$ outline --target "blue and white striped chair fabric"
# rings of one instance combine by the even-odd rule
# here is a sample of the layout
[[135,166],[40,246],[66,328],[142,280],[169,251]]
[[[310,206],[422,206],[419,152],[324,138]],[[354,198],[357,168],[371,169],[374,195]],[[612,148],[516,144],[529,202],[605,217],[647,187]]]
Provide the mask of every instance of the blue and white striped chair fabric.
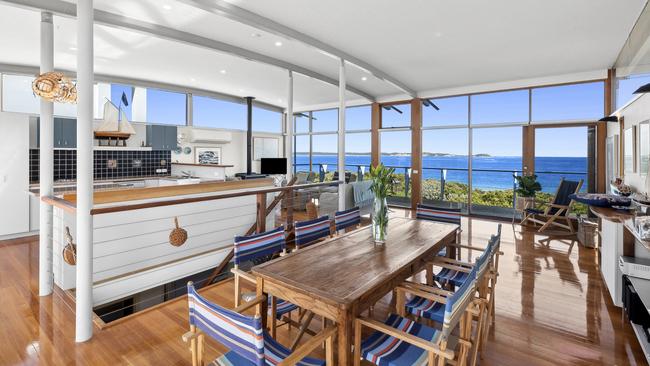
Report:
[[[290,355],[291,351],[277,342],[263,329],[261,317],[257,316],[247,316],[221,307],[206,300],[197,293],[191,282],[188,287],[189,316],[190,324],[195,326],[209,336],[227,347],[230,351],[216,359],[213,364],[222,366],[245,365],[257,366],[275,365]],[[325,361],[307,357],[300,361],[297,365],[306,366],[320,366],[325,365]]]
[[360,207],[354,207],[347,210],[335,212],[335,227],[337,231],[345,229],[349,227],[359,225],[361,222]]
[[235,236],[234,243],[234,262],[237,266],[246,261],[252,261],[263,258],[282,252],[286,246],[284,226],[281,226],[273,230],[248,236]]
[[[406,318],[391,314],[385,324],[397,329],[438,345],[443,337],[448,340],[447,349],[455,349],[457,340],[451,335],[452,330],[458,323],[467,307],[474,297],[476,288],[476,269],[469,275],[474,278],[465,282],[457,292],[447,298],[447,302],[442,307],[442,318],[440,322],[444,325],[441,331],[423,325]],[[377,365],[384,366],[425,365],[428,355],[427,351],[394,337],[381,332],[375,331],[361,343],[361,353],[363,358]]]
[[[461,225],[461,208],[444,208],[431,205],[422,204],[418,204],[416,210],[416,218],[426,220]],[[438,256],[447,256],[446,247],[438,253]],[[458,239],[461,237],[459,235]]]
[[[236,266],[248,261],[261,262],[265,261],[275,254],[282,252],[286,246],[284,226],[281,226],[275,229],[262,233],[246,236],[236,236],[234,242],[234,262]],[[287,301],[277,298],[275,318],[281,319],[282,315],[286,314],[298,308],[297,306]],[[271,298],[269,298],[269,307],[271,304]]]
[[[412,345],[406,342],[378,331],[375,331],[361,343],[361,354],[364,359],[369,361],[376,365],[385,366],[426,365],[428,354],[424,349]],[[391,313],[384,324],[429,342],[438,343],[441,332],[433,328],[418,323],[414,321]]]
[[330,221],[329,216],[326,215],[313,220],[301,221],[295,222],[295,240],[297,248],[303,248],[312,244],[319,239],[328,237],[330,234]]
[[[471,272],[466,272],[450,270],[446,273],[456,272],[456,275],[452,281],[448,282],[453,284],[457,287],[462,287],[467,281],[467,279],[474,277],[478,282],[489,268],[489,264],[498,249],[500,238],[500,231],[501,227],[499,226],[498,234],[492,236],[484,252],[477,259]],[[444,304],[418,296],[415,296],[405,304],[406,312],[422,318],[430,319],[443,324],[445,308]]]
[[450,223],[454,224],[461,225],[461,208],[445,208],[429,205],[422,204],[418,204],[416,210],[416,218],[421,219],[440,222]]

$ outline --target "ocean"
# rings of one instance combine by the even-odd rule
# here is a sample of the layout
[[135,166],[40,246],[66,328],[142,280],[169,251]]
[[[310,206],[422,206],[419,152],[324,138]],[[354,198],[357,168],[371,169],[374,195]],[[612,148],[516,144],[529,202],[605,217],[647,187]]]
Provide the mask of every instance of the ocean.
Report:
[[[515,170],[521,176],[522,157],[499,156],[482,156],[474,157],[472,162],[473,168],[472,184],[474,189],[493,190],[512,189],[514,179],[512,175]],[[573,180],[584,179],[583,190],[586,190],[587,173],[587,157],[537,157],[535,161],[535,168],[543,192],[553,193],[562,177]],[[447,169],[446,181],[468,184],[468,156],[423,156],[423,178],[440,180],[441,174],[441,167]],[[404,173],[405,167],[409,167],[411,162],[410,156],[382,155],[381,160],[385,165],[396,168],[396,173]],[[370,155],[347,155],[346,160],[346,170],[356,172],[358,165],[365,165],[367,171],[370,161]],[[314,170],[318,171],[318,164],[327,164],[327,171],[336,171],[337,155],[313,155]],[[297,171],[308,171],[309,156],[305,154],[296,154]],[[544,173],[545,172],[562,172],[562,174]]]

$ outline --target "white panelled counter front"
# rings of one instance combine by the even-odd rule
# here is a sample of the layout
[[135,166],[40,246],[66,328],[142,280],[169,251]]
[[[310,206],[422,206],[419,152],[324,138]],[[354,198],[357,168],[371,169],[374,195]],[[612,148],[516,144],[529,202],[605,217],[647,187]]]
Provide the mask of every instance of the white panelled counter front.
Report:
[[[93,248],[93,293],[94,307],[218,266],[232,248],[234,235],[243,235],[257,220],[257,199],[255,194],[211,200],[160,206],[155,204],[164,201],[236,193],[273,187],[271,178],[247,181],[229,182],[214,182],[167,187],[139,188],[95,192],[95,209],[107,209],[128,205],[138,205],[136,209],[103,213],[94,215]],[[75,267],[65,262],[62,253],[66,243],[66,228],[75,238],[75,212],[64,205],[54,205],[54,282],[63,290],[75,289]],[[174,218],[178,219],[179,226],[187,231],[189,239],[182,245],[177,247],[170,244],[170,233],[175,227]],[[73,207],[76,197],[72,194],[63,196],[63,202]],[[268,215],[267,226],[272,228],[274,215]],[[267,194],[267,203],[274,199],[275,194]]]

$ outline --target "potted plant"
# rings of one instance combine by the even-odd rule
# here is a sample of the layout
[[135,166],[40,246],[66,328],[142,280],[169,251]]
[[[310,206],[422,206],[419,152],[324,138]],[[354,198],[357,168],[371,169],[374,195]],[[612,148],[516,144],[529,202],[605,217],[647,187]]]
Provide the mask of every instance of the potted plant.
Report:
[[537,175],[533,174],[520,176],[515,175],[514,177],[518,185],[515,191],[517,199],[516,200],[515,209],[521,211],[533,207],[534,203],[534,199],[536,192],[540,192],[542,188],[540,184],[537,180]]
[[388,224],[388,211],[387,198],[392,182],[392,176],[394,172],[394,168],[388,168],[380,163],[379,165],[370,169],[370,177],[372,181],[370,188],[374,195],[374,200],[372,214],[372,222],[371,227],[373,238],[376,243],[384,243],[386,239],[387,228]]

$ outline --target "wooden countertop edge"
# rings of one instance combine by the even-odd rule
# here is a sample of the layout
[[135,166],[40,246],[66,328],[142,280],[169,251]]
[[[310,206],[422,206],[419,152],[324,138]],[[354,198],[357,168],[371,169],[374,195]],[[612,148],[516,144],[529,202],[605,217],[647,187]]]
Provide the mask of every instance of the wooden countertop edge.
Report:
[[[273,180],[268,178],[262,179],[235,181],[224,181],[183,185],[178,185],[158,187],[140,188],[135,188],[116,190],[99,191],[94,193],[94,204],[106,204],[141,200],[163,198],[171,198],[178,196],[216,192],[252,188],[258,188],[273,185]],[[72,203],[76,203],[76,193],[64,194],[63,199]]]
[[594,206],[589,206],[590,211],[599,218],[614,222],[618,222],[622,223],[626,220],[635,217],[632,215],[627,213],[621,212],[615,209],[611,208],[600,207]]
[[45,196],[41,197],[42,201],[47,203],[54,207],[57,207],[71,213],[76,213],[76,204],[59,197],[49,196]]
[[211,164],[206,164],[188,163],[173,162],[170,164],[175,165],[184,165],[189,166],[206,167],[210,167],[225,168],[234,167],[234,165]]

